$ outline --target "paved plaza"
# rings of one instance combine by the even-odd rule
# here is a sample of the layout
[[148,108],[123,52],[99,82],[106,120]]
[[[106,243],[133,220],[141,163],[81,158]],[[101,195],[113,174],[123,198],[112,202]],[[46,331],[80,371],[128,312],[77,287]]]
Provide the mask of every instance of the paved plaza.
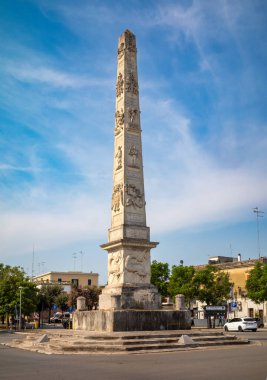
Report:
[[[227,379],[244,380],[265,380],[267,376],[267,329],[252,333],[241,333],[242,337],[255,340],[255,344],[243,346],[217,348],[169,353],[143,354],[131,354],[101,355],[97,354],[85,355],[45,355],[6,347],[0,344],[0,357],[1,363],[0,380],[10,379],[31,380],[35,379],[66,380],[74,379],[79,380],[97,379],[102,380],[114,379],[119,380],[132,380],[139,379],[146,380],[169,379],[194,380],[215,380]],[[8,334],[0,334],[0,343],[15,338]]]

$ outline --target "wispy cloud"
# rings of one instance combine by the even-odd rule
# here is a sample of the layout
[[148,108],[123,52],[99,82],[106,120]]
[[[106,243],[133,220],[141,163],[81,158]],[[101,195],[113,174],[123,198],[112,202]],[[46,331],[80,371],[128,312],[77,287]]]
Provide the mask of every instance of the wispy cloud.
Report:
[[23,81],[27,83],[43,83],[48,85],[52,87],[75,88],[80,88],[89,86],[93,86],[97,87],[110,85],[110,81],[102,78],[95,78],[89,79],[87,75],[87,77],[79,76],[57,70],[47,67],[40,67],[30,66],[30,65],[18,67],[18,64],[15,66],[8,65],[7,72],[18,80]]
[[[190,119],[184,116],[183,112],[177,112],[177,105],[167,101],[159,103],[146,101],[146,105],[155,119],[154,126],[153,141],[144,132],[144,147],[149,150],[148,161],[148,171],[145,166],[147,188],[148,208],[153,228],[158,231],[167,230],[172,230],[217,222],[244,220],[244,209],[250,209],[255,201],[260,199],[262,203],[267,203],[267,179],[262,176],[260,186],[257,186],[259,175],[267,164],[267,159],[265,153],[267,147],[265,139],[260,153],[256,154],[257,147],[250,148],[251,144],[251,134],[247,135],[240,143],[247,156],[245,160],[239,160],[240,151],[237,147],[238,141],[230,146],[227,142],[232,141],[231,130],[228,130],[229,136],[225,133],[223,142],[218,140],[213,150],[202,141],[197,142],[190,128]],[[231,156],[231,160],[222,161],[221,157],[217,155],[217,150],[223,151],[227,150]],[[260,131],[258,131],[258,139],[260,139]],[[164,209],[164,218],[161,217]]]

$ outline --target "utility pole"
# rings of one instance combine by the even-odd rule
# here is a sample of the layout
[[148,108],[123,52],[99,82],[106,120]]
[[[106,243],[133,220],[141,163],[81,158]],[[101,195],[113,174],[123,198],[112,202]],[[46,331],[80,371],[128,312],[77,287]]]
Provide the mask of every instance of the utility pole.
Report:
[[257,239],[258,251],[258,255],[260,259],[261,256],[260,241],[259,224],[259,217],[264,217],[264,212],[259,210],[258,207],[255,207],[253,210],[254,213],[256,213],[257,223]]
[[19,286],[20,296],[20,307],[19,311],[20,309],[19,316],[19,330],[21,330],[21,326],[22,318],[21,320],[22,310],[22,291],[23,287],[21,286]]

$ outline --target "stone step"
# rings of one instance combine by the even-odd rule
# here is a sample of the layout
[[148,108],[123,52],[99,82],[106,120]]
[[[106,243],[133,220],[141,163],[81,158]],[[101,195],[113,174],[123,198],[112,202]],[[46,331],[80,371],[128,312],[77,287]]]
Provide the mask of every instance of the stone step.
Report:
[[65,353],[78,352],[123,352],[146,351],[155,350],[153,351],[168,350],[177,350],[192,347],[206,347],[228,345],[247,344],[250,342],[245,339],[237,339],[236,336],[227,336],[220,334],[216,336],[204,335],[190,336],[193,344],[179,344],[179,339],[181,335],[180,333],[179,335],[171,338],[162,337],[160,334],[158,338],[145,336],[145,339],[141,339],[133,338],[132,336],[125,340],[123,339],[110,339],[110,336],[105,340],[103,336],[101,340],[95,340],[95,336],[91,339],[87,338],[78,340],[63,340],[51,339],[49,343],[49,348],[53,351]]
[[[35,334],[35,339],[31,337],[25,339],[13,341],[12,347],[22,348],[43,353],[67,354],[90,353],[124,353],[177,351],[204,347],[216,347],[228,345],[233,345],[248,344],[249,340],[237,338],[237,336],[225,335],[221,332],[186,332],[166,332],[127,333],[103,334],[77,333],[51,333],[46,330],[46,334]],[[41,341],[43,336],[47,336],[47,340]]]
[[[179,350],[191,347],[189,346],[182,346],[177,343],[171,343],[167,344],[163,343],[156,343],[132,345],[90,345],[86,344],[72,345],[59,345],[50,343],[49,348],[54,351],[65,353],[78,352],[100,352],[104,352],[108,353],[115,352],[129,352],[148,351],[155,350],[153,351],[170,350]],[[250,342],[243,340],[235,340],[233,339],[231,340],[205,341],[205,340],[198,342],[195,347],[207,347],[227,345],[231,345],[246,344]]]
[[[150,332],[147,334],[130,334],[124,335],[123,332],[120,336],[119,334],[113,335],[93,335],[85,336],[82,338],[92,340],[90,339],[97,340],[121,340],[144,339],[165,338],[176,338],[178,339],[187,332],[177,333],[178,332],[172,333],[163,332],[165,333],[158,333]],[[220,336],[224,335],[223,332],[214,332],[207,334],[210,336]],[[203,333],[199,332],[199,333],[190,333],[191,338],[200,336],[199,337],[203,336]]]

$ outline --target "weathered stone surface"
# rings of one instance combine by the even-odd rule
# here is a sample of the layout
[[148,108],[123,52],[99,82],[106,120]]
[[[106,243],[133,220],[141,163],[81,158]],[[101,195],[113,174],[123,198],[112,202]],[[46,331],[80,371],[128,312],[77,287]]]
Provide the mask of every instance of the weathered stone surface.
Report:
[[183,335],[179,338],[178,343],[178,345],[185,346],[195,346],[199,345],[189,336],[187,335]]
[[40,343],[45,343],[49,342],[49,339],[47,334],[45,334],[43,335],[37,339],[35,343],[37,344]]
[[159,308],[160,300],[160,296],[157,290],[153,285],[149,284],[145,284],[142,286],[133,286],[127,285],[111,287],[113,286],[107,286],[102,292],[100,296],[102,310],[110,310],[133,309],[141,309],[154,310]]
[[77,298],[77,309],[78,311],[82,311],[87,310],[86,303],[86,298],[82,296],[81,296]]
[[185,303],[185,298],[183,294],[179,294],[175,296],[175,309],[178,310],[186,310]]
[[104,332],[127,331],[144,331],[167,330],[183,330],[191,328],[191,319],[189,311],[151,310],[118,310],[114,311],[110,310],[97,310],[95,311],[91,311],[75,312],[73,316],[73,326],[75,330],[104,331]]
[[111,225],[108,235],[108,242],[100,246],[108,252],[108,284],[99,299],[99,310],[133,309],[160,309],[161,298],[156,289],[150,284],[151,268],[150,250],[156,247],[158,243],[150,241],[150,229],[146,225],[144,181],[139,100],[139,91],[137,70],[136,45],[136,39],[134,34],[127,30],[119,37],[117,71],[115,124],[114,137],[113,186],[111,212]]
[[111,225],[108,236],[108,242],[100,246],[108,252],[108,283],[99,298],[99,311],[78,311],[73,314],[73,329],[104,332],[123,331],[141,331],[191,329],[190,311],[161,310],[161,297],[156,288],[151,283],[151,261],[150,250],[156,247],[158,243],[150,241],[150,230],[146,223],[146,217],[141,132],[138,78],[137,74],[136,41],[134,34],[127,30],[119,37],[116,91],[116,104],[114,138],[113,185],[111,211]]

